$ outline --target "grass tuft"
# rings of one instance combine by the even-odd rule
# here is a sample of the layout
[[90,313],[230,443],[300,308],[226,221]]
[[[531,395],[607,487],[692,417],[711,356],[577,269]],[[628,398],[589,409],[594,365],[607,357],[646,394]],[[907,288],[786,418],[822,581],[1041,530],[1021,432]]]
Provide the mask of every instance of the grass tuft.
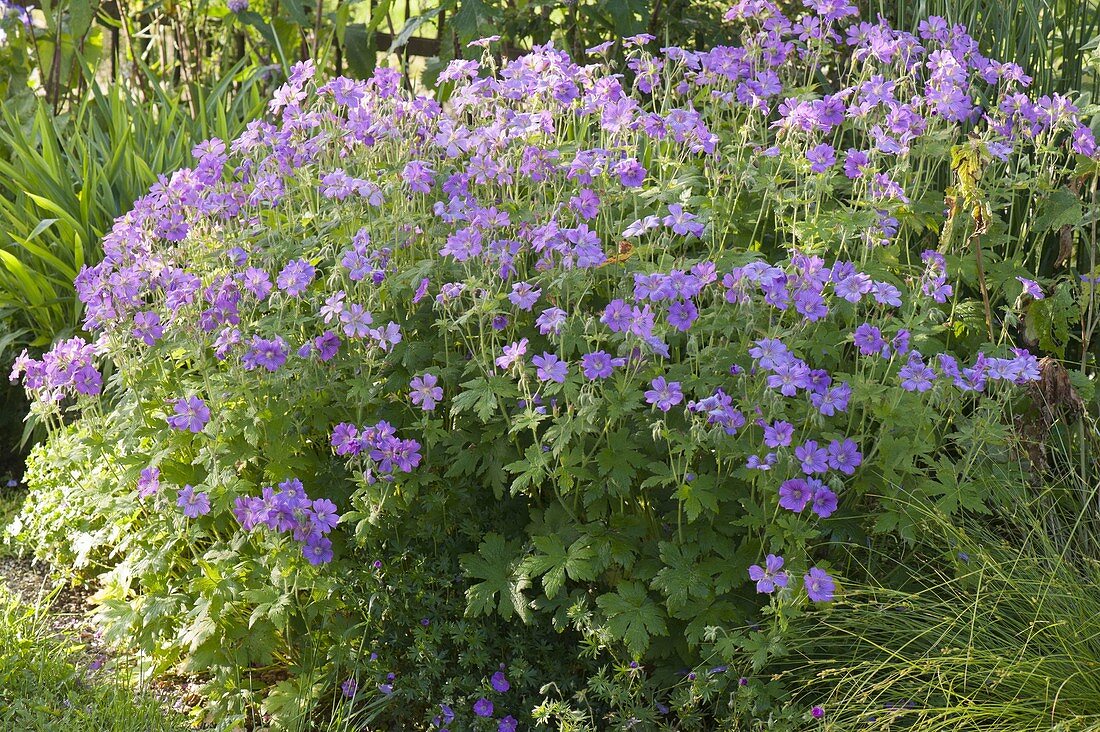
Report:
[[182,720],[173,720],[151,695],[134,690],[131,681],[136,675],[134,668],[123,661],[105,663],[101,666],[84,652],[82,646],[70,638],[51,632],[45,621],[44,610],[21,603],[4,588],[0,588],[0,729],[26,732],[183,732]]

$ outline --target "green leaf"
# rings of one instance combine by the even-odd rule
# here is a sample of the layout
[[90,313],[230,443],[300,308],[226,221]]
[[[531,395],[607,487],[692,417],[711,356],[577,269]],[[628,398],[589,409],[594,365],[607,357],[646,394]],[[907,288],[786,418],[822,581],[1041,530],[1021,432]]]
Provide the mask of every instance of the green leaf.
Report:
[[623,494],[630,488],[639,468],[645,463],[645,456],[631,446],[634,441],[629,430],[623,429],[617,431],[609,436],[607,446],[600,450],[596,457],[599,474],[607,478],[616,486],[620,488],[619,494]]
[[1080,316],[1079,308],[1074,300],[1071,289],[1067,284],[1063,284],[1049,297],[1031,302],[1025,315],[1025,334],[1027,338],[1038,343],[1043,350],[1064,357],[1066,347],[1070,340],[1071,328],[1078,320]]
[[310,18],[306,15],[303,0],[283,0],[283,6],[288,12],[293,22],[299,26],[304,28],[312,25]]
[[717,496],[711,489],[713,485],[713,479],[709,476],[698,476],[693,482],[685,482],[680,485],[676,493],[677,499],[683,502],[683,507],[689,523],[694,522],[705,510],[711,513],[718,513],[719,507]]
[[95,14],[95,7],[93,7],[92,0],[71,0],[69,9],[70,19],[70,32],[74,38],[80,39],[84,37],[90,28]]
[[236,15],[239,21],[256,29],[271,47],[278,47],[278,42],[273,27],[257,13],[253,11],[245,11]]
[[452,25],[460,40],[464,43],[475,39],[480,36],[488,35],[495,30],[492,20],[492,9],[480,0],[461,0],[458,11],[452,19]]
[[610,631],[624,642],[629,650],[639,658],[648,648],[651,637],[661,635],[667,632],[664,616],[660,608],[649,596],[644,586],[638,581],[628,581],[622,583],[618,592],[601,595],[596,601],[607,617],[607,624]]
[[438,6],[418,15],[409,18],[399,33],[395,35],[387,53],[393,53],[403,47],[420,27],[426,22],[436,17],[452,3],[444,2]]
[[262,620],[244,634],[244,649],[247,654],[247,661],[250,666],[265,666],[271,664],[279,641],[279,637],[276,627],[269,620]]
[[347,25],[343,46],[349,69],[353,78],[367,79],[374,71],[377,57],[374,33],[363,23]]
[[597,553],[587,537],[582,537],[567,548],[561,538],[557,535],[533,537],[533,544],[539,553],[526,558],[522,564],[523,571],[530,576],[542,575],[543,586],[547,598],[552,599],[558,594],[564,584],[567,575],[572,580],[593,580],[598,572]]
[[688,605],[691,600],[707,598],[710,594],[711,578],[698,564],[699,549],[696,545],[686,546],[677,545],[670,542],[661,542],[659,546],[661,559],[666,566],[659,571],[650,585],[665,594],[669,610],[674,613]]
[[547,477],[547,468],[551,457],[542,450],[540,445],[532,444],[526,449],[524,459],[510,463],[505,466],[506,471],[516,476],[511,485],[511,494],[515,495],[533,488],[537,489]]
[[1064,226],[1077,224],[1082,220],[1084,213],[1079,197],[1067,188],[1060,188],[1044,201],[1040,209],[1041,213],[1036,218],[1033,225],[1034,232],[1040,234],[1059,229]]
[[192,614],[192,621],[182,628],[179,637],[179,644],[193,651],[214,635],[217,629],[217,625],[209,613],[209,601],[201,599]]
[[499,534],[493,533],[487,535],[481,543],[477,554],[466,554],[461,557],[462,567],[471,578],[482,580],[471,585],[466,591],[468,613],[475,615],[489,615],[495,608],[504,619],[510,619],[514,610],[525,623],[529,618],[528,602],[522,591],[530,586],[529,577],[522,571],[518,558],[518,547]]
[[487,379],[483,377],[477,377],[460,385],[464,388],[452,401],[452,414],[457,415],[465,411],[474,410],[479,418],[483,423],[489,421],[499,408],[498,397],[507,399],[516,397],[518,392],[515,384],[502,376],[494,375]]

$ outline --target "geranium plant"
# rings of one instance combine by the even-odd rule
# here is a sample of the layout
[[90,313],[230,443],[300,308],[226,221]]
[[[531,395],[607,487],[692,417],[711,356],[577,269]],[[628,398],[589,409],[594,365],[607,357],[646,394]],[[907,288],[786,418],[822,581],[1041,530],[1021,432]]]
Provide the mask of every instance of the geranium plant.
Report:
[[[164,657],[227,665],[235,642],[252,643],[258,625],[278,640],[244,659],[260,665],[296,646],[302,629],[348,609],[341,570],[400,547],[462,546],[468,615],[601,628],[614,647],[668,679],[713,636],[710,628],[745,626],[771,601],[770,612],[797,612],[843,593],[844,577],[830,562],[829,543],[878,531],[913,537],[906,505],[916,496],[946,512],[981,511],[1020,470],[1005,459],[1013,440],[1004,412],[1040,374],[1037,356],[1012,339],[1014,322],[1053,289],[1075,298],[1091,279],[1035,282],[1033,242],[1065,222],[1066,183],[1095,171],[1093,137],[1070,99],[1027,97],[1024,70],[983,57],[964,29],[931,17],[917,36],[856,19],[853,5],[813,2],[793,20],[767,1],[751,0],[726,14],[743,32],[738,47],[655,50],[650,36],[626,38],[629,77],[601,62],[608,44],[590,50],[587,66],[548,46],[508,63],[455,61],[440,75],[440,97],[407,95],[387,68],[367,80],[316,80],[310,62],[297,64],[270,104],[272,119],[255,121],[236,141],[209,140],[195,149],[197,164],[162,181],[105,237],[103,262],[82,271],[77,282],[93,343],[71,342],[17,365],[43,416],[84,409],[88,426],[56,438],[90,446],[109,429],[118,463],[104,479],[126,510],[139,512],[147,555],[137,562],[119,536],[103,602],[128,628],[159,628],[138,640]],[[29,474],[32,485],[62,482],[45,461]],[[489,719],[493,705],[482,698],[464,714]],[[1040,211],[1033,226],[1011,226]]]

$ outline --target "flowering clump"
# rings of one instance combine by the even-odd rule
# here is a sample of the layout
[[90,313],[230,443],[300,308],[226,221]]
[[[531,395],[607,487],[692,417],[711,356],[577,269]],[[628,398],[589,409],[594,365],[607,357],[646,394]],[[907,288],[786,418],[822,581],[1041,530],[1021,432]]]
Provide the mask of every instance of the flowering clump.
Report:
[[[912,495],[948,511],[983,506],[988,496],[952,466],[985,464],[1006,454],[1001,413],[1040,375],[1037,357],[975,313],[1011,310],[1038,297],[1017,241],[979,239],[1014,215],[1017,197],[993,190],[1011,169],[1014,189],[1059,187],[1075,161],[1096,154],[1080,110],[1064,96],[1029,98],[1023,69],[984,57],[964,29],[930,18],[917,36],[857,19],[854,5],[811,2],[792,19],[767,0],[742,0],[726,16],[742,33],[740,46],[652,51],[645,35],[623,41],[631,78],[602,62],[604,47],[579,60],[547,44],[498,68],[492,58],[453,61],[440,75],[448,100],[405,94],[393,69],[378,69],[370,79],[317,79],[311,62],[298,63],[270,103],[270,114],[233,141],[212,140],[195,148],[196,164],[159,182],[104,238],[105,260],[82,270],[76,282],[96,348],[71,341],[16,368],[47,411],[68,394],[97,394],[93,359],[112,360],[118,371],[119,422],[130,423],[162,471],[129,475],[143,497],[165,484],[205,487],[179,496],[189,531],[208,543],[254,541],[294,564],[336,561],[337,506],[357,515],[355,536],[372,560],[395,543],[433,553],[444,537],[459,549],[470,615],[551,615],[595,597],[589,617],[635,657],[673,653],[665,635],[699,650],[712,626],[748,624],[754,589],[778,607],[831,601],[842,587],[828,563],[829,537],[873,530],[913,537]],[[970,259],[975,243],[998,250],[997,282],[979,283]],[[492,717],[493,701],[483,695],[468,702],[476,716]],[[1023,283],[1032,299],[1011,300]],[[274,560],[258,548],[255,564]]]
[[268,487],[263,488],[261,497],[237,497],[233,511],[243,530],[251,531],[264,524],[270,531],[290,533],[302,546],[302,554],[311,564],[316,565],[331,561],[333,556],[331,540],[325,536],[336,527],[340,519],[334,502],[324,498],[311,500],[299,479],[290,479],[279,484],[278,488]]
[[13,382],[21,379],[28,390],[35,393],[36,397],[43,402],[54,404],[61,401],[64,397],[74,395],[97,396],[102,388],[102,375],[95,365],[96,345],[79,338],[73,338],[57,344],[39,360],[30,358],[25,350],[15,361],[10,376]]
[[331,443],[337,455],[353,457],[363,464],[362,470],[365,481],[372,483],[377,479],[386,480],[393,480],[394,474],[400,472],[409,473],[421,462],[420,445],[416,440],[396,438],[394,427],[386,422],[379,422],[376,426],[359,428],[349,423],[341,423],[335,426],[331,435]]

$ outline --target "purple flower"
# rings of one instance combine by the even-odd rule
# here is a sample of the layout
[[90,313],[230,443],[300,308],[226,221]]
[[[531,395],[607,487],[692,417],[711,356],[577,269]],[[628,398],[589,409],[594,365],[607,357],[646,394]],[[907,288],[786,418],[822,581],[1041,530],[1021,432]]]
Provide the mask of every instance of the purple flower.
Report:
[[900,307],[902,304],[900,291],[894,286],[885,282],[874,282],[872,286],[871,293],[876,302],[883,305],[890,305],[894,307]]
[[360,440],[358,427],[349,423],[341,423],[334,426],[331,436],[331,443],[337,455],[345,456],[358,454],[362,449],[362,444]]
[[541,290],[536,288],[527,282],[520,282],[512,285],[512,292],[508,295],[508,299],[516,306],[525,311],[530,311],[541,294]]
[[1074,129],[1072,133],[1072,148],[1075,153],[1089,157],[1094,156],[1097,150],[1097,143],[1094,135],[1090,128],[1082,124],[1078,124]]
[[637,159],[633,158],[628,158],[619,162],[616,166],[616,171],[623,186],[630,187],[636,187],[641,186],[644,182],[647,172]]
[[853,341],[862,355],[878,355],[884,358],[889,358],[891,351],[890,347],[883,338],[880,329],[866,322],[857,327],[853,334]]
[[767,370],[772,370],[779,364],[787,361],[790,357],[790,353],[786,345],[777,339],[762,339],[755,342],[755,346],[749,349],[749,355],[758,360],[760,367]]
[[679,300],[670,305],[668,315],[668,320],[670,324],[678,330],[687,332],[698,316],[698,311],[694,303],[690,300]]
[[102,376],[98,370],[91,364],[83,364],[73,375],[73,386],[77,393],[89,396],[94,396],[100,393],[102,382]]
[[815,567],[810,569],[808,574],[804,575],[804,586],[811,601],[816,602],[826,602],[830,601],[834,598],[835,588],[835,582],[825,571]]
[[814,705],[811,710],[811,715],[816,719],[822,719],[825,713],[824,710],[821,706]]
[[322,335],[315,338],[312,343],[318,354],[321,361],[326,362],[332,359],[337,353],[341,344],[340,338],[332,331],[326,330]]
[[812,439],[794,449],[795,456],[801,463],[801,468],[804,473],[808,475],[827,472],[828,468],[828,451],[824,448],[819,448],[817,442]]
[[619,333],[625,332],[630,328],[632,313],[630,306],[622,299],[615,299],[608,303],[600,319],[613,332]]
[[160,472],[158,467],[149,466],[145,468],[141,471],[137,486],[137,492],[139,497],[143,499],[153,495],[159,490],[159,482]]
[[249,268],[239,275],[240,280],[244,288],[260,301],[264,300],[270,293],[273,288],[270,278],[267,272],[261,269],[255,268]]
[[811,402],[823,416],[832,416],[836,413],[846,411],[852,390],[846,381],[829,389],[823,393],[811,393]]
[[779,487],[779,506],[795,512],[801,512],[812,499],[813,492],[808,483],[800,477],[784,481]]
[[696,221],[696,216],[683,210],[683,207],[679,204],[671,204],[668,208],[669,213],[664,218],[662,222],[666,227],[670,227],[675,234],[682,235],[693,235],[698,237],[702,236],[704,229],[704,225]]
[[372,315],[360,304],[353,303],[348,305],[340,312],[339,316],[345,334],[350,338],[364,338],[368,336],[373,320]]
[[341,689],[342,693],[346,698],[350,698],[354,697],[358,689],[358,682],[353,678],[347,678],[341,685]]
[[647,403],[655,406],[663,412],[668,412],[675,405],[680,403],[684,398],[680,382],[667,382],[663,375],[651,380],[651,389],[645,392],[644,396]]
[[866,274],[858,273],[854,273],[841,278],[834,283],[834,293],[839,297],[849,302],[855,303],[859,303],[863,296],[871,290],[873,286],[873,281]]
[[485,698],[480,698],[473,704],[473,711],[477,716],[485,718],[491,717],[493,713],[493,703],[489,700]]
[[222,329],[214,343],[216,357],[220,360],[227,358],[232,349],[241,342],[241,334],[239,329],[228,326]]
[[413,192],[426,193],[430,193],[433,183],[433,177],[434,171],[431,165],[421,161],[413,160],[406,164],[401,174],[402,179],[407,183]]
[[499,720],[497,732],[516,732],[518,725],[518,721],[513,716],[509,715]]
[[163,337],[164,332],[164,328],[161,324],[160,317],[156,312],[148,311],[135,314],[133,319],[134,323],[133,335],[147,345],[151,346],[155,344],[157,340]]
[[583,355],[581,361],[583,374],[587,379],[592,380],[609,378],[612,375],[614,367],[625,365],[625,359],[621,358],[613,358],[607,353],[601,350]]
[[306,543],[302,547],[302,554],[312,566],[317,566],[331,561],[333,557],[332,544],[328,538],[319,536],[310,536]]
[[343,290],[338,290],[326,298],[324,305],[319,309],[319,313],[327,325],[335,319],[339,319],[344,309],[344,300],[347,293]]
[[819,484],[814,492],[812,500],[812,511],[822,518],[827,518],[836,511],[838,503],[836,494],[826,486]]
[[936,376],[935,372],[931,367],[927,366],[918,352],[914,351],[910,355],[907,364],[899,370],[898,375],[901,380],[902,387],[907,391],[925,392],[931,389]]
[[946,283],[946,258],[940,253],[933,250],[927,250],[921,253],[921,259],[927,265],[921,281],[922,292],[940,303],[946,302],[946,298],[953,294],[953,287]]
[[552,381],[558,383],[564,383],[568,373],[568,364],[558,358],[555,354],[547,353],[540,354],[533,357],[532,361],[536,368],[536,375],[539,380],[544,381]]
[[490,680],[490,684],[495,691],[502,693],[509,691],[510,685],[505,675],[502,671],[497,671],[492,676]]
[[271,372],[277,371],[287,361],[287,345],[281,336],[277,336],[273,339],[263,339],[258,336],[254,336],[250,344],[250,349],[241,360],[245,369],[250,371],[261,367]]
[[511,343],[503,348],[503,355],[495,359],[496,365],[502,369],[508,369],[526,354],[529,339],[523,337],[520,341]]
[[254,497],[242,496],[235,499],[233,510],[234,516],[246,531],[251,531],[258,525],[266,520],[268,516],[267,508],[263,499]]
[[767,447],[772,448],[790,446],[794,428],[791,423],[783,421],[778,421],[773,424],[765,425],[764,430],[764,442]]
[[305,259],[291,260],[277,276],[277,286],[291,297],[297,297],[302,294],[313,280],[316,273],[315,268]]
[[329,499],[323,498],[312,501],[312,509],[313,513],[312,520],[313,524],[320,533],[326,534],[336,527],[340,519],[336,505]]
[[809,150],[806,154],[806,158],[811,164],[810,170],[815,173],[825,173],[836,161],[835,150],[830,144],[822,143]]
[[196,493],[194,488],[190,485],[185,485],[178,493],[177,505],[181,507],[185,516],[189,518],[197,518],[210,512],[210,504],[208,494],[204,492],[200,492]]
[[772,374],[768,376],[767,382],[768,388],[779,389],[784,396],[794,396],[798,390],[808,388],[810,384],[810,371],[808,365],[797,359],[791,358],[786,361],[775,365]]
[[772,594],[777,587],[784,588],[788,586],[788,573],[782,570],[785,562],[782,557],[769,553],[766,558],[765,567],[761,569],[760,565],[751,565],[748,570],[750,579],[756,582],[757,593]]
[[870,160],[866,153],[853,148],[849,148],[846,153],[844,168],[845,175],[851,179],[860,178],[870,167]]
[[175,413],[167,418],[168,425],[174,429],[196,433],[200,432],[209,421],[211,416],[209,409],[201,398],[192,395],[192,397],[182,398],[176,401],[173,408]]
[[438,378],[429,372],[414,378],[410,381],[410,401],[425,411],[431,411],[435,409],[438,401],[442,400],[443,394],[442,388],[437,386]]
[[568,314],[560,308],[555,307],[551,307],[541,313],[536,320],[536,324],[541,334],[545,336],[559,334],[562,326],[565,322]]
[[400,327],[397,323],[391,321],[382,327],[371,328],[368,334],[370,338],[374,340],[376,345],[384,351],[388,352],[403,340]]
[[449,235],[444,247],[439,252],[441,256],[451,256],[460,263],[479,255],[483,249],[481,233],[471,227],[467,227]]
[[1023,291],[1035,300],[1042,300],[1045,296],[1041,288],[1038,283],[1032,280],[1017,276],[1016,278],[1023,286]]
[[850,439],[845,439],[843,443],[833,440],[827,448],[829,467],[848,475],[853,475],[856,468],[862,463],[862,456],[856,443]]
[[569,206],[582,220],[592,220],[597,214],[600,201],[599,197],[590,189],[585,188],[580,191],[579,195],[571,198],[569,202]]
[[893,198],[905,203],[910,203],[909,199],[900,185],[884,174],[876,173],[873,176],[870,188],[871,197],[876,200],[888,199]]

